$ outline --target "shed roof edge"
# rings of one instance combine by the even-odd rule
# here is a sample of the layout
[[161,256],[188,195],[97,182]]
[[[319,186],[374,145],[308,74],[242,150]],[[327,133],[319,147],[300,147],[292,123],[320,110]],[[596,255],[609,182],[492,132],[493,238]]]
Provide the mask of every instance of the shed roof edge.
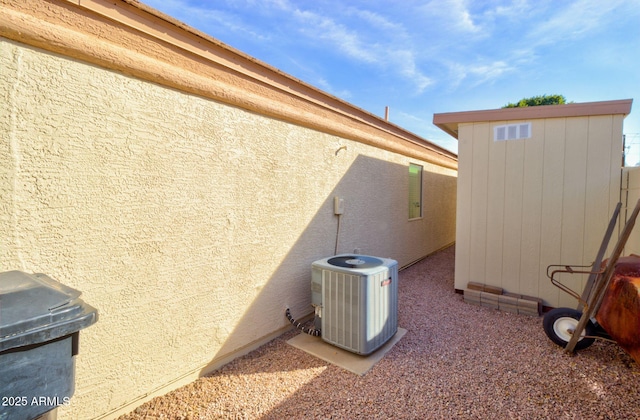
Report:
[[558,118],[605,115],[628,115],[631,110],[633,99],[619,100],[551,105],[516,108],[509,108],[456,112],[433,114],[433,124],[457,139],[457,126],[462,123],[501,121],[532,119]]

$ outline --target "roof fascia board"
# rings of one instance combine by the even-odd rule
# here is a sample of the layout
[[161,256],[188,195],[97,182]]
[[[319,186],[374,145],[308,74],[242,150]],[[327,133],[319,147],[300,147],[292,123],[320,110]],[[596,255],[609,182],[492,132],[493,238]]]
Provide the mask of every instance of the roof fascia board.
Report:
[[537,106],[517,108],[508,108],[489,110],[470,111],[434,114],[433,123],[441,129],[456,138],[458,125],[463,123],[486,122],[521,120],[551,118],[560,118],[605,115],[628,115],[631,111],[632,99],[555,105]]

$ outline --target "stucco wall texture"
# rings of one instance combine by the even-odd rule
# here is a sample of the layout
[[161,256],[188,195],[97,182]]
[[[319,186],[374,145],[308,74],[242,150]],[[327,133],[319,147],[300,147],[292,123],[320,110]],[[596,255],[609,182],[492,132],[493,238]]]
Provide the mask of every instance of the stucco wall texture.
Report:
[[[456,171],[178,91],[0,38],[0,240],[0,270],[20,269],[29,272],[43,272],[83,292],[83,299],[99,309],[100,320],[80,333],[80,353],[76,359],[76,391],[70,405],[59,410],[60,419],[106,418],[133,408],[155,392],[164,392],[209,370],[288,327],[284,309],[290,307],[294,315],[310,313],[310,262],[334,253],[338,219],[333,213],[333,196],[343,196],[345,203],[337,252],[359,252],[397,259],[402,266],[455,241]],[[423,164],[424,218],[408,222],[408,163]]]

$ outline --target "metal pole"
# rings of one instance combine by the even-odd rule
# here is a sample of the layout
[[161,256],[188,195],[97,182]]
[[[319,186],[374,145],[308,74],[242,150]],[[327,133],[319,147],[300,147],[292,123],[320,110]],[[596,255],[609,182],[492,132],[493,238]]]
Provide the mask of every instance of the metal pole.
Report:
[[592,270],[589,276],[582,295],[578,305],[577,310],[582,311],[584,307],[583,302],[589,302],[589,299],[593,291],[594,284],[599,275],[603,258],[609,243],[618,219],[622,203],[618,202],[610,221],[596,258],[592,266]]

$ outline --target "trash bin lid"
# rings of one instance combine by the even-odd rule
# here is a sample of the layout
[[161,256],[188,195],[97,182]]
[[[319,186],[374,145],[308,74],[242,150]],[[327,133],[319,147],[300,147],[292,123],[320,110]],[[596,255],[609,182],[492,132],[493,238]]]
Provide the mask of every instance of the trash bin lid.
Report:
[[97,321],[97,310],[79,299],[81,292],[62,284],[43,274],[30,274],[19,271],[0,272],[0,351],[49,341],[73,333],[91,325]]

